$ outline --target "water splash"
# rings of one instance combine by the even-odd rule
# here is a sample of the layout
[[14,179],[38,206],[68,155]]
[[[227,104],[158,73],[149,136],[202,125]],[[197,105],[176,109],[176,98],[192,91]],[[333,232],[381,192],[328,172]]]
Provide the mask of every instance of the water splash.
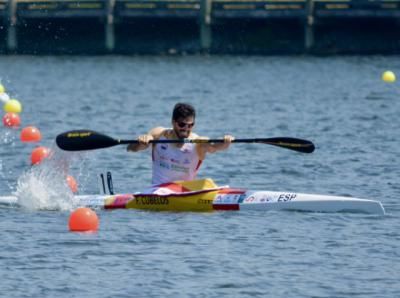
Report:
[[4,183],[6,190],[10,190],[13,188],[10,177],[12,177],[14,173],[15,168],[10,166],[9,162],[13,155],[13,152],[17,151],[16,147],[15,149],[16,144],[15,139],[16,141],[18,135],[18,131],[14,129],[8,129],[2,128],[4,129],[0,129],[0,150],[1,148],[0,155],[0,188],[1,190]]
[[61,153],[55,150],[50,159],[44,161],[38,165],[33,166],[18,178],[16,191],[13,193],[18,199],[19,206],[31,210],[69,210],[73,209],[73,194],[67,184],[66,177],[71,163],[72,157]]
[[6,129],[0,131],[0,143],[4,145],[10,145],[15,146],[15,141],[17,137],[18,131],[15,129]]
[[63,181],[62,175],[54,173],[51,171],[43,171],[39,172],[35,169],[27,172],[20,176],[17,185],[17,189],[13,194],[18,197],[18,202],[20,206],[30,210],[68,210],[72,209],[72,194]]

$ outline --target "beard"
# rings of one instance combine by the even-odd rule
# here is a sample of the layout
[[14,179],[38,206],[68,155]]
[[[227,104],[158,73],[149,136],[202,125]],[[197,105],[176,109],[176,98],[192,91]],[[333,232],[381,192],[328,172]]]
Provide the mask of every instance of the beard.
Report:
[[190,130],[175,130],[175,132],[176,136],[180,139],[188,138],[190,135]]

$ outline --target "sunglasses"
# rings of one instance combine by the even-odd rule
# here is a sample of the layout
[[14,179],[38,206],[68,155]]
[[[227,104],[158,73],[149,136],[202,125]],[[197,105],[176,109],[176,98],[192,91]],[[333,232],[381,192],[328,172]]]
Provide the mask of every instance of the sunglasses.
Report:
[[194,122],[190,123],[180,122],[176,122],[179,127],[182,128],[186,128],[184,127],[191,128],[194,126]]

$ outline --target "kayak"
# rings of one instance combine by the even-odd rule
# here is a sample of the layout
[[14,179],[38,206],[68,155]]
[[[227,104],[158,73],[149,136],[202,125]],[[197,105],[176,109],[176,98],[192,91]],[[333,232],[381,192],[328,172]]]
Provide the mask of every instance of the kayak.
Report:
[[[309,194],[289,192],[263,191],[250,190],[225,186],[218,186],[210,179],[189,181],[178,181],[156,186],[141,192],[129,194],[118,194],[78,195],[74,196],[71,203],[75,206],[80,206],[109,209],[133,209],[157,211],[190,211],[195,212],[253,210],[283,210],[317,212],[346,212],[385,215],[385,210],[379,201],[349,197]],[[14,196],[2,196],[0,200],[0,205],[18,205],[18,199]]]

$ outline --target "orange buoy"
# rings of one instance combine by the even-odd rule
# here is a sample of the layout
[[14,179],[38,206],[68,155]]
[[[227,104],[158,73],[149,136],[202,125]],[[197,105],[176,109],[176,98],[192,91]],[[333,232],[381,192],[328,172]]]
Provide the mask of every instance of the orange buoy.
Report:
[[23,128],[20,135],[20,138],[22,142],[36,142],[41,140],[41,135],[40,130],[33,126],[29,126],[24,128]]
[[20,125],[21,121],[19,115],[16,113],[8,112],[10,113],[6,113],[3,117],[3,123],[5,127],[17,127]]
[[98,229],[99,224],[99,220],[97,215],[92,209],[84,207],[81,207],[72,212],[69,219],[69,229],[70,231],[79,232],[84,232],[97,231]]
[[46,158],[50,155],[51,151],[50,149],[46,147],[41,146],[34,149],[31,154],[31,165],[35,165],[40,163]]
[[76,193],[78,190],[78,185],[74,177],[70,175],[69,174],[66,178],[67,183],[73,193]]

